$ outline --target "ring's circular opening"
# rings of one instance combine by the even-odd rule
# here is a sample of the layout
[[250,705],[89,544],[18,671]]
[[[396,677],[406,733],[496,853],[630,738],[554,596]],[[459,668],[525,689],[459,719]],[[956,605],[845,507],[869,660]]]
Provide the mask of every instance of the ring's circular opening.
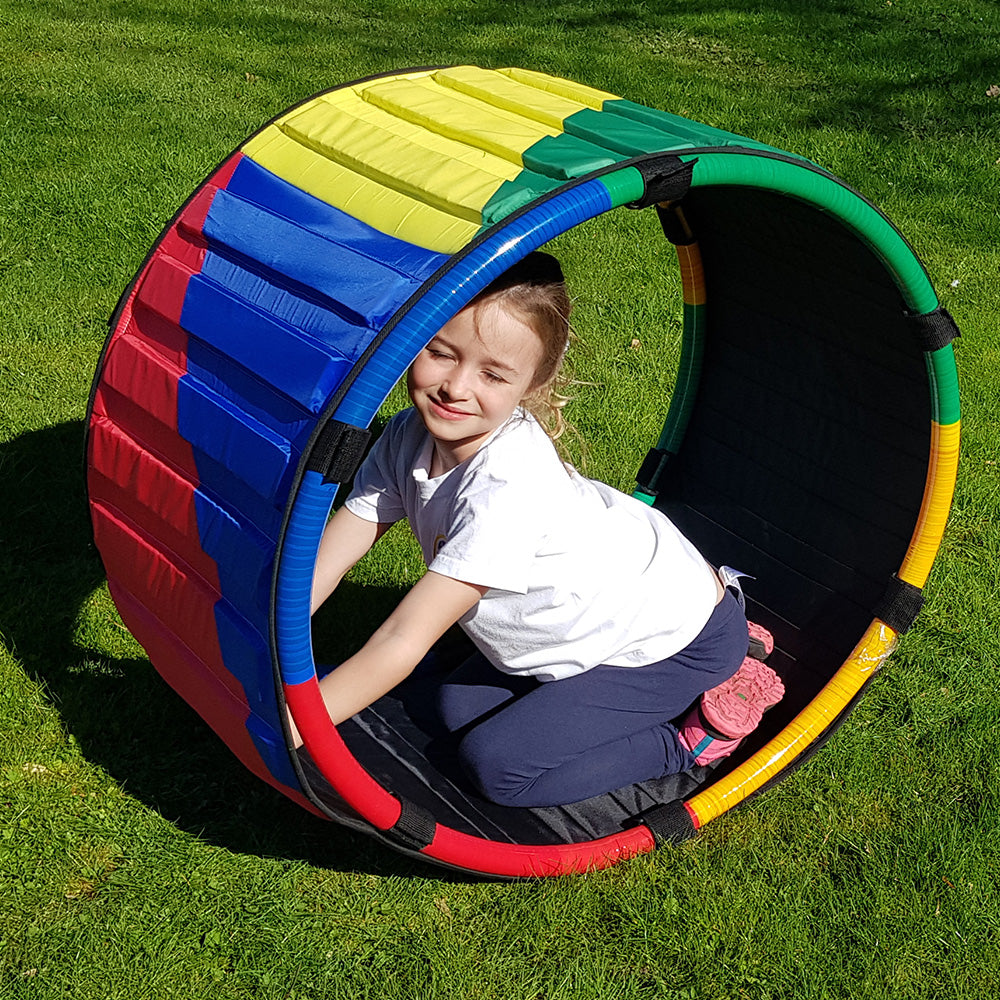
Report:
[[[636,473],[648,449],[657,443],[676,379],[683,329],[683,303],[676,254],[663,235],[654,210],[617,210],[591,219],[544,245],[563,265],[573,302],[571,321],[574,336],[565,367],[572,380],[567,390],[570,400],[564,412],[572,428],[561,441],[570,462],[584,474],[630,494],[636,487]],[[357,651],[424,571],[423,557],[404,521],[389,531],[339,586],[335,594],[313,615],[313,648],[319,673]],[[404,379],[400,379],[372,421],[373,440],[390,417],[409,405]],[[339,489],[335,507],[345,500],[351,484],[346,483]]]

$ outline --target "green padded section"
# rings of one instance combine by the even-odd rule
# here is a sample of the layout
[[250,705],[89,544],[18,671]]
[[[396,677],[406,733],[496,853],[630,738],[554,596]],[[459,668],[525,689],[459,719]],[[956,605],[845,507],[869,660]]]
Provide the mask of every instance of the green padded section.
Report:
[[622,159],[622,155],[563,132],[557,136],[544,138],[527,149],[523,155],[524,166],[528,169],[549,177],[565,181],[605,168]]
[[655,129],[666,137],[666,143],[660,147],[666,150],[688,147],[721,146],[729,147],[734,146],[776,152],[783,152],[768,145],[667,112],[654,109],[623,99],[605,102],[604,111],[610,114],[621,116],[646,125]]
[[672,148],[666,141],[662,132],[639,121],[590,109],[585,109],[568,117],[563,124],[564,130],[574,136],[605,147],[629,157],[665,151],[675,148],[692,148],[692,143],[679,143]]
[[549,193],[561,185],[561,181],[524,169],[515,180],[503,182],[482,208],[483,229],[487,228],[540,197]]

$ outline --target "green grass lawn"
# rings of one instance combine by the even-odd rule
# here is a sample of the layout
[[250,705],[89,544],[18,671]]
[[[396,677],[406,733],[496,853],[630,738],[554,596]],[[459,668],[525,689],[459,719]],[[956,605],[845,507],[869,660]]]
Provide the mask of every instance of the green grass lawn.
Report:
[[[157,0],[4,0],[0,16],[0,626],[0,998],[518,998],[991,998],[1000,982],[1000,704],[998,698],[1000,571],[1000,268],[1000,96],[1000,11],[991,0],[653,0],[643,3],[399,0]],[[709,825],[697,840],[594,875],[509,884],[465,879],[404,858],[362,836],[310,816],[246,773],[203,723],[161,682],[115,613],[90,538],[83,488],[82,423],[92,376],[115,302],[168,218],[211,168],[263,122],[310,93],[377,71],[458,62],[543,69],[810,157],[853,185],[885,211],[916,249],[964,334],[956,346],[963,396],[963,459],[952,517],[922,616],[831,744],[776,789]],[[587,444],[588,473],[632,486],[619,457],[649,444],[672,373],[650,342],[677,344],[676,280],[667,248],[643,235],[646,218],[624,212],[561,238],[560,253],[577,281],[575,419]],[[375,608],[397,597],[413,564],[403,542],[357,574]],[[622,442],[601,436],[602,414],[629,412]]]

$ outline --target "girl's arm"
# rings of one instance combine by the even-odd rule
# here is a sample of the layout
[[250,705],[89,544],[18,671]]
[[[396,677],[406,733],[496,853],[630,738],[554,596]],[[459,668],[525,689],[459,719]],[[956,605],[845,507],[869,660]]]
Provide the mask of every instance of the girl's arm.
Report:
[[349,718],[389,691],[408,676],[438,638],[471,608],[475,605],[488,588],[459,581],[429,570],[407,594],[386,621],[371,637],[361,650],[337,667],[320,682],[320,690],[332,722],[337,724]]
[[327,524],[322,537],[313,578],[311,608],[311,614],[333,593],[343,577],[372,547],[391,525],[386,523],[368,521],[353,514],[345,507],[341,507]]

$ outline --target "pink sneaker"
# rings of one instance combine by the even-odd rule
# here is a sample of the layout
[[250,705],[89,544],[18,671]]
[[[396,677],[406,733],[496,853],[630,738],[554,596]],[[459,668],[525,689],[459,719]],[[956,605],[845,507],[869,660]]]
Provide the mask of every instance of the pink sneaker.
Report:
[[698,705],[692,709],[680,727],[679,734],[681,741],[695,756],[696,764],[706,764],[729,755],[738,747],[743,738],[758,726],[765,711],[780,701],[785,692],[783,683],[774,671],[756,659],[747,656],[733,677],[703,694]]
[[703,717],[710,727],[727,736],[734,737],[744,737],[757,728],[765,711],[780,701],[785,692],[783,683],[773,670],[754,658],[746,657],[735,675],[720,685],[707,691],[702,695],[700,707]]
[[700,715],[699,707],[695,706],[690,712],[680,727],[678,734],[681,743],[694,755],[696,764],[705,765],[729,755],[741,744],[742,738],[727,740],[711,734],[705,728]]

